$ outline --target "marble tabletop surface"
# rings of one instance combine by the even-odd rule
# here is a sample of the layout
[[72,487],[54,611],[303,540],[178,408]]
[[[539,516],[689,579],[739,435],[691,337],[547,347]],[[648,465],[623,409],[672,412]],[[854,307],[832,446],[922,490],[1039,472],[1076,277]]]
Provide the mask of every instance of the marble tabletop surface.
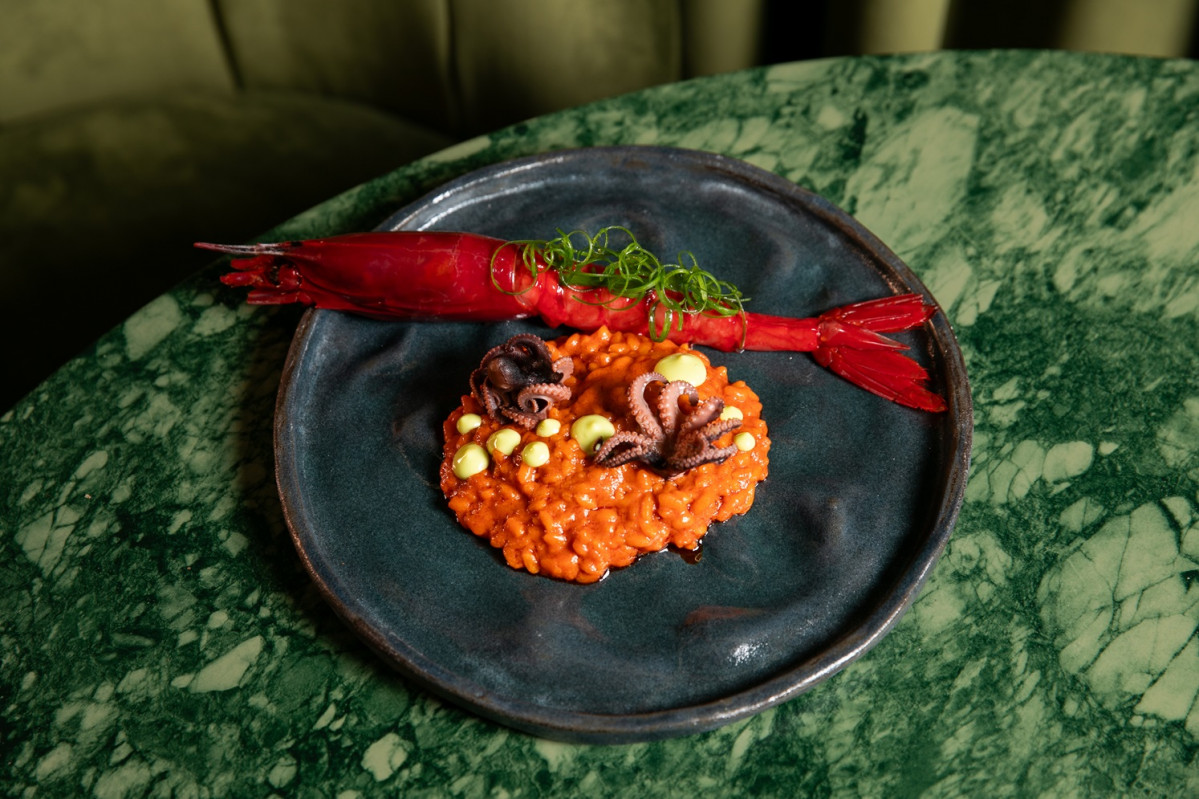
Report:
[[287,535],[272,477],[271,425],[274,397],[298,310],[249,308],[208,269],[142,309],[0,417],[0,790],[4,795],[187,796],[669,796],[1173,796],[1199,793],[1199,354],[1199,63],[1057,53],[997,52],[840,59],[784,65],[662,87],[542,118],[476,139],[380,178],[282,225],[270,237],[295,238],[365,229],[440,183],[485,164],[564,147],[643,144],[696,148],[743,159],[816,191],[858,218],[912,267],[943,305],[966,356],[975,404],[973,467],[956,531],[921,595],[891,633],[860,660],[806,694],[744,721],[694,736],[620,746],[564,745],[509,730],[446,704],[394,674],[353,636],[311,587]]

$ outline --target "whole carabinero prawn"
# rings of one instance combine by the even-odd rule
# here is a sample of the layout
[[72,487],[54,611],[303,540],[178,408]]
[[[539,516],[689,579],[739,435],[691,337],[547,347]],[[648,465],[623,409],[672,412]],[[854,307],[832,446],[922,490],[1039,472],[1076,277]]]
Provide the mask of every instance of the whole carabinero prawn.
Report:
[[[726,351],[745,350],[811,352],[817,362],[862,388],[902,405],[929,411],[945,411],[945,401],[927,388],[928,373],[902,352],[907,347],[880,334],[914,329],[925,323],[936,310],[913,293],[848,305],[812,318],[799,319],[744,312],[737,290],[693,266],[661,265],[624,228],[605,228],[595,236],[572,232],[550,242],[512,242],[466,233],[397,231],[350,234],[315,240],[247,245],[197,243],[197,247],[235,255],[234,272],[221,276],[224,284],[251,288],[246,301],[252,304],[300,303],[382,319],[479,321],[492,322],[537,316],[552,327],[563,325],[589,332],[605,326],[612,331],[639,332]],[[616,249],[608,246],[610,231],[627,234],[628,243]],[[574,248],[574,238],[582,235],[586,246]]]

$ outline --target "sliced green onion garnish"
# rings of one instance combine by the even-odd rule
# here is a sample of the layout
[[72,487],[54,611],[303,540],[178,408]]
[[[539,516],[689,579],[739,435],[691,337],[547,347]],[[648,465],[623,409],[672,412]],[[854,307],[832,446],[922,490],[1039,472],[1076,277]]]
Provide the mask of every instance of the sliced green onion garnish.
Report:
[[[629,308],[650,296],[648,332],[651,339],[662,342],[672,330],[682,330],[684,314],[704,314],[721,317],[745,314],[743,305],[747,300],[737,287],[701,269],[692,252],[679,253],[679,263],[665,264],[638,243],[632,232],[622,226],[606,226],[592,236],[582,230],[558,231],[558,237],[550,240],[517,240],[506,244],[519,249],[518,262],[535,279],[539,271],[538,255],[548,269],[555,271],[562,285],[576,290],[572,295],[577,301],[604,306],[614,310]],[[510,291],[500,286],[493,272],[492,279],[496,288],[507,293],[520,293],[529,289]],[[587,296],[591,292],[601,290],[608,294],[601,299]]]

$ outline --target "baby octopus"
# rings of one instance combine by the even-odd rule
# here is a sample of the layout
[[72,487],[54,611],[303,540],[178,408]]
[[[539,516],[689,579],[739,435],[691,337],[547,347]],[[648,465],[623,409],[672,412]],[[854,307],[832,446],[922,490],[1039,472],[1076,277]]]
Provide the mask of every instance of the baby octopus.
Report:
[[554,404],[568,402],[572,392],[562,382],[573,373],[573,362],[569,356],[553,361],[544,340],[534,335],[518,334],[485,354],[480,365],[470,376],[471,393],[489,415],[498,420],[508,420],[528,430],[548,416],[548,411]]
[[[711,397],[701,402],[694,386],[682,380],[669,381],[656,371],[639,375],[629,386],[628,399],[633,418],[641,432],[619,431],[605,441],[595,456],[596,464],[613,467],[638,459],[668,476],[676,475],[707,462],[721,463],[737,451],[737,446],[718,448],[713,443],[722,435],[740,426],[740,419],[720,419],[724,406],[723,399]],[[653,383],[664,383],[653,408],[645,393]],[[684,396],[689,400],[685,410],[679,401]]]

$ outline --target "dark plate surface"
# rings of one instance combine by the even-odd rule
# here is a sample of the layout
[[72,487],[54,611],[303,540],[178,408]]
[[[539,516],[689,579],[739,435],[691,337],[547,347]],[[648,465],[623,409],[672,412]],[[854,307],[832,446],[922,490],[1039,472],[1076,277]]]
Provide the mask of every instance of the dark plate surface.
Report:
[[[329,311],[309,311],[296,334],[280,393],[276,423],[278,481],[288,524],[307,567],[334,608],[389,662],[430,689],[482,715],[533,733],[568,740],[614,742],[654,739],[713,728],[787,700],[840,670],[883,636],[913,599],[948,539],[964,491],[970,451],[971,405],[963,358],[941,314],[921,330],[902,335],[949,403],[949,413],[931,415],[891,404],[824,371],[803,353],[707,353],[760,394],[773,442],[770,471],[749,514],[711,528],[698,564],[662,551],[587,587],[511,571],[491,548],[457,525],[438,488],[442,420],[467,391],[467,377],[487,349],[522,331],[558,335],[538,323],[475,324],[385,323]],[[558,229],[626,224],[647,247],[665,257],[690,249],[704,267],[742,287],[757,312],[806,317],[841,304],[909,291],[929,292],[883,244],[824,200],[743,162],[692,151],[629,147],[565,151],[492,166],[448,184],[390,219],[387,227],[470,231],[505,238],[549,238]]]

